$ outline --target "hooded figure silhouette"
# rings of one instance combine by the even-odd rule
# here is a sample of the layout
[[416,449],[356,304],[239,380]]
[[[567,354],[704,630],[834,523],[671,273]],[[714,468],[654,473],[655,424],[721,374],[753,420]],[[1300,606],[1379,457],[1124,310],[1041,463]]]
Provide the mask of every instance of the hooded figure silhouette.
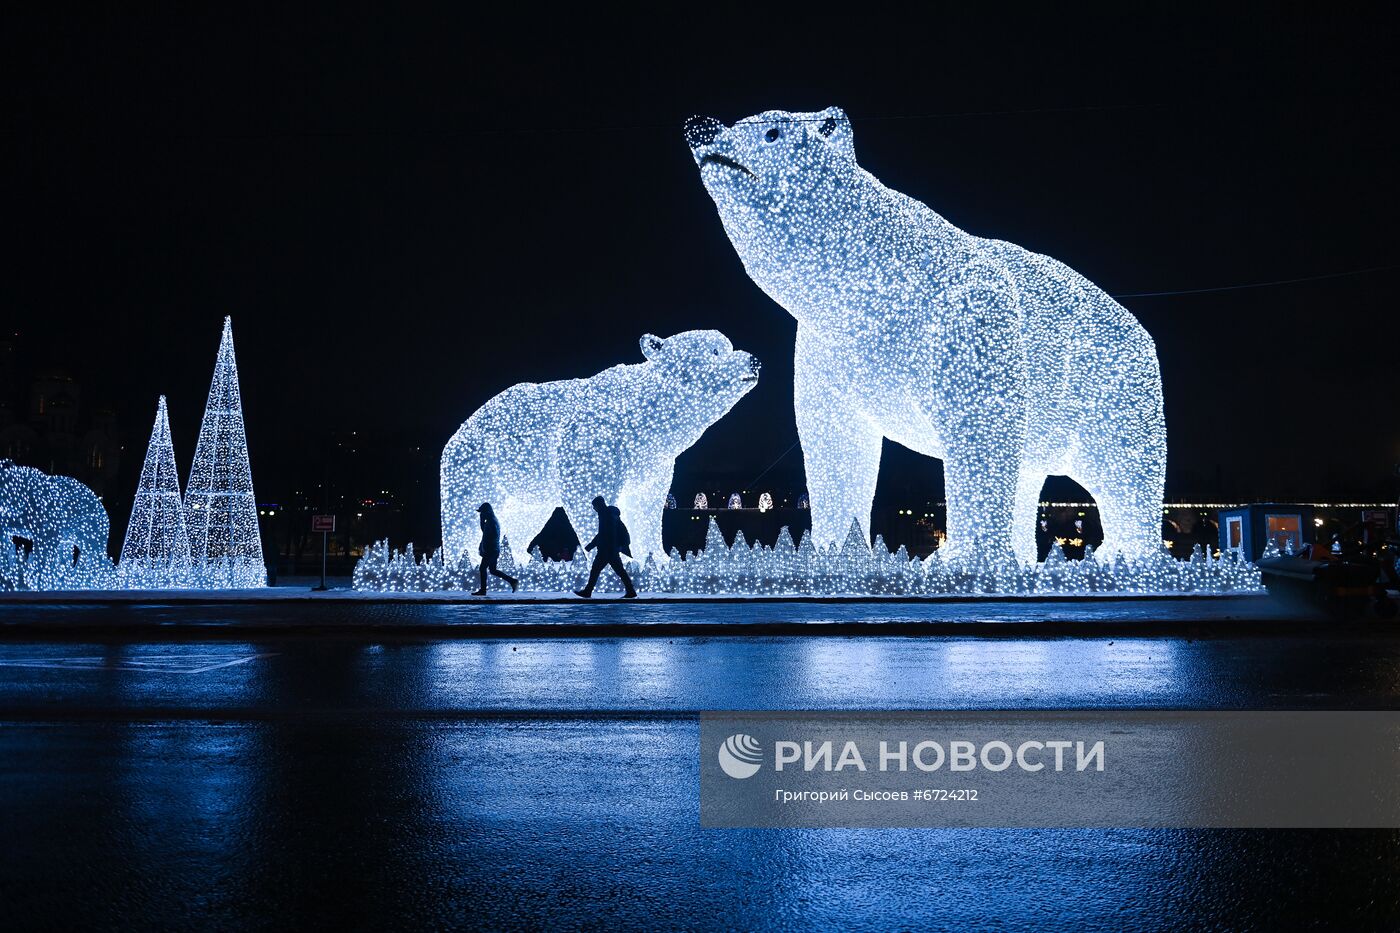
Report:
[[514,593],[518,587],[518,580],[500,571],[497,566],[501,550],[500,535],[500,525],[490,504],[482,503],[477,510],[480,514],[481,541],[478,549],[481,560],[479,571],[480,583],[479,588],[471,595],[486,596],[487,573],[507,581]]

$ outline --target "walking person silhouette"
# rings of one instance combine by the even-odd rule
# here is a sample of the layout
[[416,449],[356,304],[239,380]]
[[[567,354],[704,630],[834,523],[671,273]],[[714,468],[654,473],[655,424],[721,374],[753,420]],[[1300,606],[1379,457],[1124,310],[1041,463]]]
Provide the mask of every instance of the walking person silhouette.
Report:
[[623,564],[620,554],[625,553],[630,556],[630,534],[621,518],[620,511],[616,506],[607,506],[602,496],[597,496],[592,501],[592,505],[598,516],[598,531],[594,538],[585,546],[585,550],[597,549],[587,585],[581,590],[575,591],[575,595],[590,599],[603,567],[610,566],[622,581],[625,591],[623,598],[636,598],[637,594]]
[[478,507],[482,535],[479,550],[481,561],[479,570],[480,576],[480,587],[471,595],[482,596],[487,595],[487,572],[510,583],[512,593],[518,589],[518,580],[499,570],[497,566],[501,549],[499,522],[490,503],[483,503]]

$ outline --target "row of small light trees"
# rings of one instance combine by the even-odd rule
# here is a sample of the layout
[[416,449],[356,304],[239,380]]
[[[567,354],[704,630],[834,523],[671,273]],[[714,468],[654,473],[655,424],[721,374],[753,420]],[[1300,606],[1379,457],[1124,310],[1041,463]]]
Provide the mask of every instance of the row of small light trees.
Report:
[[[640,554],[628,566],[636,588],[652,594],[728,596],[924,596],[1138,594],[1199,594],[1258,593],[1262,587],[1258,567],[1232,555],[1212,556],[1197,545],[1188,561],[1177,561],[1164,552],[1137,559],[1097,557],[1089,546],[1082,560],[1067,560],[1057,543],[1042,564],[994,563],[977,554],[967,560],[947,560],[937,551],[923,560],[911,556],[903,546],[892,553],[878,534],[872,547],[857,521],[853,521],[843,543],[819,547],[806,532],[794,537],[787,527],[782,528],[773,547],[748,543],[741,531],[728,543],[712,515],[703,548],[684,555],[673,549],[666,559]],[[452,592],[476,588],[479,577],[469,554],[454,564],[441,551],[417,556],[411,544],[401,553],[382,540],[368,548],[353,572],[354,589],[372,592]],[[523,592],[566,593],[581,588],[589,578],[590,558],[580,549],[567,561],[545,560],[537,548],[526,563],[518,563],[506,539],[498,567],[518,579]],[[621,592],[619,580],[605,573],[596,592]]]

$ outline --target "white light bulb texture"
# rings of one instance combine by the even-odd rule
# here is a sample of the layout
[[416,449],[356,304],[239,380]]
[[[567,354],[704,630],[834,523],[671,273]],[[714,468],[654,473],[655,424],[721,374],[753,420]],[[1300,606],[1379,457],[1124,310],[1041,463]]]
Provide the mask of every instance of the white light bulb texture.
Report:
[[[113,585],[114,569],[106,551],[110,528],[108,515],[98,497],[86,486],[72,477],[49,475],[37,469],[18,465],[7,459],[0,459],[0,590],[69,590],[107,588]],[[30,543],[24,552],[16,548],[14,537]]]
[[562,506],[580,539],[591,539],[598,522],[590,503],[596,495],[618,507],[629,530],[634,553],[662,555],[662,515],[676,459],[757,384],[759,364],[751,354],[735,350],[723,333],[696,329],[664,339],[647,333],[639,340],[644,362],[618,365],[589,378],[515,385],[488,401],[459,428],[443,451],[440,471],[443,542],[449,564],[476,557],[480,538],[479,505],[492,503],[504,537],[525,547],[539,531],[557,506]]
[[797,426],[805,460],[814,537],[822,546],[837,541],[853,519],[868,527],[883,438],[943,461],[948,503],[946,559],[986,558],[1003,567],[1035,563],[1035,510],[1047,475],[1068,475],[1087,489],[1099,504],[1105,538],[1101,553],[1139,559],[1162,551],[1159,529],[1167,448],[1161,387],[1154,342],[1131,314],[1087,279],[1052,258],[962,231],[917,200],[888,188],[856,162],[851,125],[843,111],[835,107],[816,113],[765,112],[730,126],[702,117],[686,123],[687,142],[733,246],[754,282],[798,321],[794,391]]
[[262,587],[267,583],[242,410],[240,389],[230,319],[226,316],[208,400],[185,493],[184,508],[194,572],[201,586],[220,588]]
[[[1089,595],[1261,593],[1262,587],[1259,568],[1232,554],[1212,557],[1197,546],[1188,561],[1175,561],[1162,551],[1133,561],[1120,555],[1111,561],[1100,560],[1089,546],[1082,561],[1068,561],[1056,544],[1043,564],[1014,566],[977,556],[950,562],[937,552],[922,561],[911,557],[903,546],[892,554],[879,536],[872,548],[858,523],[852,522],[839,548],[835,543],[820,548],[805,534],[795,543],[787,527],[781,530],[774,547],[747,544],[741,532],[727,545],[715,519],[711,516],[704,548],[683,556],[673,550],[670,561],[629,561],[628,569],[639,591],[656,595],[867,597],[874,596]],[[465,591],[478,585],[471,560],[451,564],[440,551],[423,558],[416,557],[411,545],[401,554],[381,541],[366,552],[354,571],[355,589],[378,592]],[[589,559],[579,550],[571,561],[546,561],[539,557],[508,572],[519,576],[521,593],[565,594],[582,587],[589,575]],[[598,586],[598,593],[621,592],[620,582],[605,574]],[[502,552],[501,567],[515,566],[508,544]]]
[[165,396],[161,395],[120,556],[120,569],[123,585],[132,588],[166,588],[192,585],[190,545],[176,467]]

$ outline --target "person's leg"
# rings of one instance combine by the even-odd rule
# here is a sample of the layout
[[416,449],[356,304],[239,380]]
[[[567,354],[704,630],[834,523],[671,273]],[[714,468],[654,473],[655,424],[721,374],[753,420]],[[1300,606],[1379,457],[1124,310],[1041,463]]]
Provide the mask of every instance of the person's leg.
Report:
[[483,556],[479,569],[479,586],[477,591],[472,595],[486,595],[488,565],[492,562],[490,558]]
[[577,591],[579,595],[591,597],[602,570],[608,563],[607,557],[600,552],[596,555],[592,564],[589,579],[585,587],[581,591]]
[[499,570],[497,566],[498,557],[491,559],[489,567],[489,572],[496,577],[505,580],[511,586],[513,593],[517,588],[519,583],[517,579]]
[[624,596],[628,598],[635,597],[636,592],[631,580],[626,571],[622,558],[620,554],[613,554],[609,560],[609,564],[620,579],[624,586]]

